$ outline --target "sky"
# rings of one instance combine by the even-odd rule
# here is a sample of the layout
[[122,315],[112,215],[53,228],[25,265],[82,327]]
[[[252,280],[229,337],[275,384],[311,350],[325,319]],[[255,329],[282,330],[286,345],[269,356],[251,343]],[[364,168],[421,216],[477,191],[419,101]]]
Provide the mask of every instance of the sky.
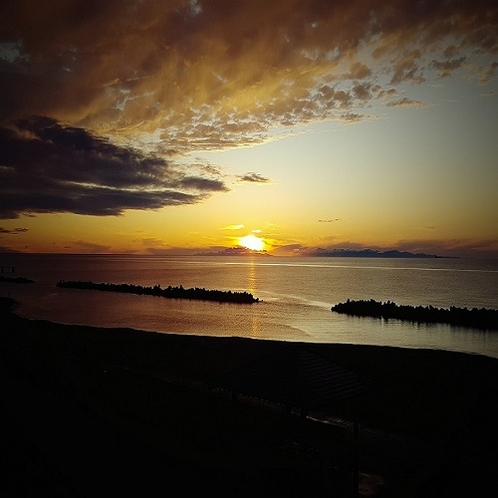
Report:
[[397,250],[449,256],[498,257],[498,4],[491,0],[244,0],[5,0],[0,21],[0,252],[183,254],[198,253],[235,254],[247,248],[277,255],[321,255],[337,249]]

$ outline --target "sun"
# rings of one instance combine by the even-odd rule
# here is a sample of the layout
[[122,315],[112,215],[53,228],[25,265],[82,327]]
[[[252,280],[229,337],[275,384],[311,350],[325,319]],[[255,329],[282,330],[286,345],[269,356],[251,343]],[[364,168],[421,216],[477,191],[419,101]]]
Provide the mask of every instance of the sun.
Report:
[[238,239],[240,245],[248,249],[255,251],[262,251],[265,245],[264,241],[260,238],[252,234],[245,236]]

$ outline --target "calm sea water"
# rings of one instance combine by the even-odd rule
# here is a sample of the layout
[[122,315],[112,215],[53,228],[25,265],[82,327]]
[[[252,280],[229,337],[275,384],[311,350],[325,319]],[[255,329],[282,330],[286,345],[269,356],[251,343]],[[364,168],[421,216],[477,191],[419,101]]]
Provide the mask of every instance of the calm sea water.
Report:
[[[65,323],[113,327],[128,327],[163,333],[245,337],[291,341],[384,345],[415,348],[432,348],[481,354],[498,358],[498,333],[472,330],[444,325],[425,325],[389,320],[350,317],[332,312],[330,306],[348,299],[392,300],[398,304],[419,305],[498,308],[498,260],[440,259],[305,258],[257,257],[178,257],[115,255],[45,255],[5,254],[0,256],[5,274],[11,274],[11,266],[15,267],[15,274],[33,278],[37,283],[28,285],[0,283],[0,296],[10,296],[21,303],[16,313],[27,318],[43,319]],[[202,287],[221,290],[246,291],[263,300],[257,304],[247,305],[164,299],[159,297],[130,295],[56,288],[59,279],[166,286]]]

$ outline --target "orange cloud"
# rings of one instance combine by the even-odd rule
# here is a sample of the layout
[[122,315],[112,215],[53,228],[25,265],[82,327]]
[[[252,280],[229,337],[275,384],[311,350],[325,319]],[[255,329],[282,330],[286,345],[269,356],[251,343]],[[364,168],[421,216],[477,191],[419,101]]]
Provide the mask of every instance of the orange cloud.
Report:
[[[445,75],[462,66],[463,57],[479,66],[479,54],[497,54],[498,9],[483,1],[427,2],[423,4],[406,1],[379,1],[321,2],[300,0],[235,2],[137,1],[123,2],[36,2],[8,3],[2,19],[0,114],[7,118],[33,114],[44,115],[90,129],[113,139],[143,144],[152,133],[160,129],[156,149],[189,150],[261,141],[275,125],[291,125],[318,119],[350,119],[351,115],[359,115],[374,97],[368,85],[380,84],[380,76],[388,73],[394,86],[404,82],[419,83],[426,80],[428,71],[435,69]],[[494,71],[488,63],[482,70],[482,81],[488,81]],[[364,59],[375,55],[375,64]],[[454,59],[456,53],[466,53],[460,59]]]

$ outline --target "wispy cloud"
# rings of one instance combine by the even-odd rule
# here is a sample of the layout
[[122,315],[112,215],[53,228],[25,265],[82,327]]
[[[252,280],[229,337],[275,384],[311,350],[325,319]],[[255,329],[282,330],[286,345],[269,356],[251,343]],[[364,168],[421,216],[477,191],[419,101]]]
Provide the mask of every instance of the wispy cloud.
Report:
[[493,78],[496,74],[498,67],[498,61],[494,61],[485,67],[480,66],[474,67],[474,73],[476,73],[478,77],[480,85],[487,85]]
[[267,178],[257,173],[250,172],[238,177],[238,181],[240,182],[255,183],[268,183],[270,182],[269,178]]
[[419,108],[423,108],[430,107],[430,105],[424,102],[417,100],[415,100],[405,97],[394,101],[390,101],[386,103],[386,106],[391,107],[398,107]]
[[456,59],[450,59],[441,61],[437,60],[433,60],[430,65],[434,68],[439,72],[440,77],[446,77],[450,76],[456,70],[463,66],[466,60],[466,57],[460,57]]

